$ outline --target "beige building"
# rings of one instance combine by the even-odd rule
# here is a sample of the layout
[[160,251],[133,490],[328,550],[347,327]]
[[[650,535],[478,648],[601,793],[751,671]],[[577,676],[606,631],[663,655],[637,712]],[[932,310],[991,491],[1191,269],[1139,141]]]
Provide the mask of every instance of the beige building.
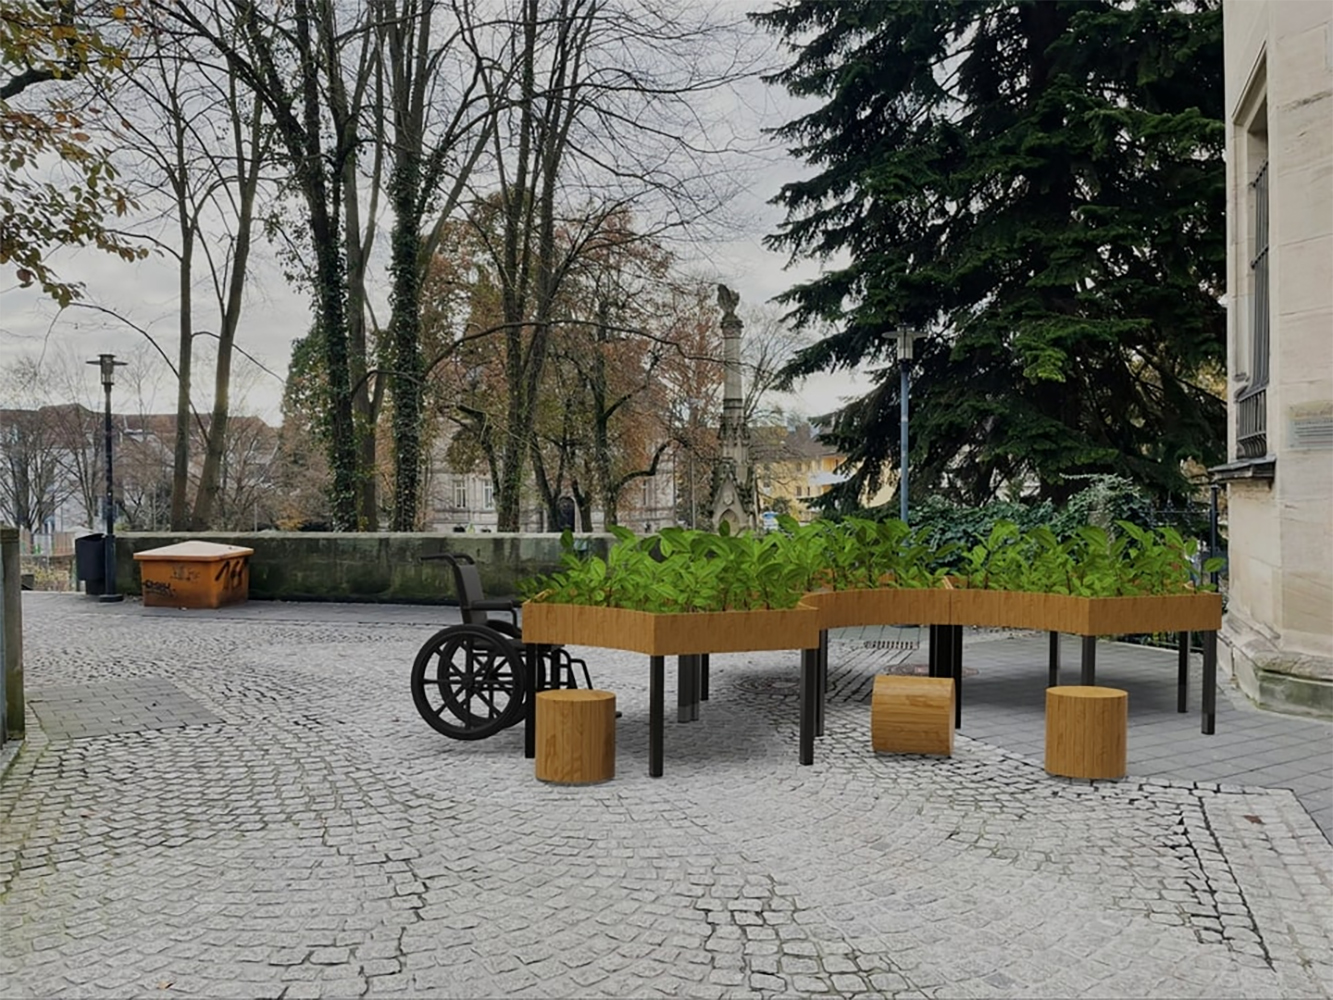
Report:
[[1333,3],[1328,0],[1228,0],[1224,3],[1227,148],[1229,462],[1214,472],[1227,484],[1229,499],[1229,599],[1219,659],[1245,693],[1263,705],[1333,715]]

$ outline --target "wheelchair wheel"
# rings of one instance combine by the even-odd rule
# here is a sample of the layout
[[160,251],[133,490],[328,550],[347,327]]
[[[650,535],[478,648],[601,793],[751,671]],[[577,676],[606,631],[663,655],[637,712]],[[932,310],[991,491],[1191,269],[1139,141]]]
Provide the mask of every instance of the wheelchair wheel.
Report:
[[521,647],[492,629],[473,625],[454,625],[441,630],[423,645],[414,662],[411,677],[412,696],[418,711],[426,722],[443,735],[462,740],[480,740],[517,723],[523,716],[525,689]]

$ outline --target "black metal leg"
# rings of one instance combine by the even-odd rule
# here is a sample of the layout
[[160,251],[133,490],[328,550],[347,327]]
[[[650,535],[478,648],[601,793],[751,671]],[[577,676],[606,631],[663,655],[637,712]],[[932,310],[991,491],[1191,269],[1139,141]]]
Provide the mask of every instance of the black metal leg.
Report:
[[1095,664],[1096,636],[1084,636],[1082,643],[1081,684],[1087,686],[1095,686]]
[[703,654],[700,656],[699,687],[699,701],[705,701],[709,700],[709,690],[710,654]]
[[940,625],[930,625],[928,632],[928,674],[931,678],[940,676],[938,664],[940,652]]
[[817,648],[802,650],[799,738],[799,760],[801,765],[811,765],[813,761],[814,740],[817,723],[817,712],[819,668],[818,662],[819,652]]
[[1203,645],[1203,715],[1201,732],[1206,735],[1213,735],[1215,731],[1216,699],[1217,685],[1216,681],[1218,652],[1217,647],[1217,633],[1214,629],[1202,633]]
[[828,635],[827,630],[820,630],[818,656],[818,665],[819,675],[817,683],[818,695],[816,713],[816,735],[822,737],[825,733],[825,725],[828,684]]
[[650,661],[650,692],[649,773],[650,777],[660,777],[663,772],[664,697],[664,656],[651,656]]
[[1052,630],[1049,634],[1049,668],[1048,687],[1058,686],[1059,682],[1060,658],[1060,633]]
[[962,690],[963,672],[963,652],[962,648],[963,632],[962,626],[951,626],[952,635],[951,640],[951,668],[954,685],[955,719],[955,729],[961,729],[963,694]]
[[538,690],[537,678],[542,660],[542,644],[527,644],[525,652],[525,668],[524,672],[525,700],[524,755],[529,759],[535,758],[535,730],[536,698]]
[[680,655],[678,659],[678,676],[677,680],[678,696],[678,722],[683,723],[693,721],[698,718],[696,657],[692,655]]
[[1182,630],[1178,635],[1178,690],[1177,709],[1178,713],[1187,713],[1189,666],[1190,638],[1191,632]]

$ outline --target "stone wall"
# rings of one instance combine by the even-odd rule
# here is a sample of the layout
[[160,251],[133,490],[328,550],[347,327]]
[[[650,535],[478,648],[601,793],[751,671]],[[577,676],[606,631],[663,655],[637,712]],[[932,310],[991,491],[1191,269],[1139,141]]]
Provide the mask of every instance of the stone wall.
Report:
[[[518,596],[520,580],[558,568],[561,552],[557,534],[363,533],[270,532],[250,533],[197,532],[193,533],[132,533],[117,535],[117,583],[121,593],[140,593],[140,575],[132,553],[193,539],[253,548],[249,594],[252,599],[404,603],[450,603],[456,601],[450,568],[445,562],[421,562],[421,555],[440,553],[466,554],[476,559],[487,597]],[[611,535],[580,535],[576,542],[605,557]]]
[[1230,591],[1219,664],[1251,698],[1267,707],[1333,716],[1333,454],[1333,132],[1327,127],[1333,110],[1333,18],[1330,4],[1258,0],[1228,0],[1224,4],[1228,187],[1228,264],[1229,458],[1239,467],[1237,395],[1249,385],[1256,302],[1253,262],[1260,228],[1251,181],[1267,162],[1269,294],[1259,301],[1269,322],[1269,372],[1266,390],[1267,476],[1229,482]]

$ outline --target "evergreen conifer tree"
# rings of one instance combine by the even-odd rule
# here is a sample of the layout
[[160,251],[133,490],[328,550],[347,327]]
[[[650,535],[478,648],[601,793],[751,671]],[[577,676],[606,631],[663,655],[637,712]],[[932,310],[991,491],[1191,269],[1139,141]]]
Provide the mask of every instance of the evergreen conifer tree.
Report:
[[827,261],[828,270],[781,297],[799,321],[836,330],[795,358],[788,375],[860,367],[873,372],[876,388],[825,420],[826,433],[858,470],[830,499],[847,507],[898,462],[899,389],[891,329],[912,324],[934,332],[919,348],[911,397],[913,492],[941,492],[966,502],[984,502],[1006,483],[1037,479],[1043,497],[1062,500],[1080,485],[1064,476],[1100,472],[1121,474],[1160,496],[1186,491],[1182,460],[1219,461],[1225,446],[1224,403],[1207,383],[1223,370],[1225,258],[1221,13],[1216,1],[998,0],[792,0],[753,18],[782,37],[795,61],[768,79],[821,104],[778,130],[817,172],[783,187],[776,200],[788,213],[771,246]]

